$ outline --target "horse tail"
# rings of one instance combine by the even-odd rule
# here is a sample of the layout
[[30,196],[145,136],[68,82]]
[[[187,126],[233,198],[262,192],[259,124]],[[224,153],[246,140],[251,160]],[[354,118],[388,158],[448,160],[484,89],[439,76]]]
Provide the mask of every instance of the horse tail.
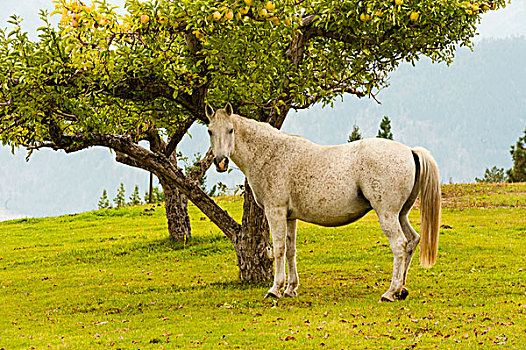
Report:
[[418,188],[421,198],[420,202],[421,232],[420,262],[423,267],[430,267],[434,265],[437,257],[441,207],[441,189],[439,179],[439,171],[436,162],[429,152],[423,148],[418,147],[411,150],[418,156],[420,168],[420,173],[418,181]]

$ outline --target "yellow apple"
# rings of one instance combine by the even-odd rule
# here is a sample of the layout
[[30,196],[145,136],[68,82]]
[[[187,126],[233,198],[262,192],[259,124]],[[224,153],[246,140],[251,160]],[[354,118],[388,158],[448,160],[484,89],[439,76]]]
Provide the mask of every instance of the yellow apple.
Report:
[[253,2],[253,0],[244,0],[244,1],[247,6],[251,6]]
[[222,16],[220,12],[219,11],[215,11],[213,14],[213,19],[217,21],[221,19]]
[[140,21],[142,24],[146,24],[148,23],[150,19],[148,15],[144,14],[140,17]]
[[268,11],[273,11],[275,9],[275,5],[270,1],[269,0],[266,4],[266,6],[265,6]]
[[262,17],[266,17],[267,15],[267,10],[264,8],[263,8],[259,10],[259,15]]
[[412,12],[410,15],[410,20],[413,21],[417,21],[419,17],[419,13],[417,12]]
[[403,4],[403,0],[395,0],[395,4],[398,5],[402,5]]

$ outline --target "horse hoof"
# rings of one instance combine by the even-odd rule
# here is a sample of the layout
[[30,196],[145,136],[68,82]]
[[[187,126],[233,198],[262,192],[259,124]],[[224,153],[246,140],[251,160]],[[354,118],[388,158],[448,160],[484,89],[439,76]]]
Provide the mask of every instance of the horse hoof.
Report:
[[285,292],[283,296],[285,297],[289,297],[292,298],[297,296],[297,292],[295,291],[291,291],[293,292]]
[[379,301],[380,303],[385,302],[394,302],[394,299],[391,299],[385,296],[382,296],[380,300]]
[[280,298],[280,296],[275,294],[276,293],[270,292],[269,292],[265,295],[265,299],[271,298],[278,299]]
[[408,288],[403,287],[398,297],[399,300],[405,300],[409,294],[408,290],[406,289]]

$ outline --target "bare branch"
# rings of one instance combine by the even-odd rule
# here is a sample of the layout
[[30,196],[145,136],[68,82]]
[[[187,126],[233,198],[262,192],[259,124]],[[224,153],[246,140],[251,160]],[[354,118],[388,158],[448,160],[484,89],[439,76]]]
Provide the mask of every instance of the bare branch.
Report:
[[192,116],[193,117],[188,117],[185,121],[181,123],[176,132],[170,135],[166,148],[164,152],[165,156],[170,157],[175,150],[177,146],[193,123],[195,122],[196,118]]
[[146,131],[147,136],[147,140],[149,141],[150,146],[150,150],[156,153],[164,153],[166,147],[166,143],[162,140],[157,129],[153,128],[151,128]]
[[211,148],[209,148],[207,152],[203,158],[197,162],[187,176],[190,180],[197,181],[202,178],[213,162],[213,153]]
[[74,121],[78,121],[78,117],[77,116],[73,114],[69,114],[56,109],[53,109],[52,111],[62,117],[66,118],[66,119]]

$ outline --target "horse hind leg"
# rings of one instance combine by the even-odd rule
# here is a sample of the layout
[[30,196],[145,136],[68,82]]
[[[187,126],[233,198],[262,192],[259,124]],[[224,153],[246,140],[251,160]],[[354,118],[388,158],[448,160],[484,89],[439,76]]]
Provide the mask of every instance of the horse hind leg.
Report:
[[408,244],[408,240],[403,232],[401,225],[398,218],[398,213],[378,213],[378,215],[383,232],[388,237],[394,257],[392,281],[390,287],[382,296],[380,301],[387,301],[392,302],[396,298],[400,299],[404,295],[403,288],[404,270],[405,272],[406,262],[410,256],[407,248]]
[[418,185],[419,169],[417,168],[415,179],[415,183],[412,191],[408,199],[404,205],[400,213],[399,218],[400,224],[403,232],[408,242],[407,244],[408,256],[406,260],[403,275],[403,286],[402,291],[400,295],[400,299],[405,299],[409,293],[406,287],[405,287],[407,275],[412,259],[414,253],[420,241],[420,237],[418,233],[414,230],[409,221],[408,216],[418,196]]
[[420,241],[420,236],[410,224],[406,214],[400,217],[400,225],[402,226],[402,230],[404,233],[406,239],[407,237],[407,249],[409,253],[409,256],[405,264],[404,274],[403,281],[404,285],[406,284],[407,274],[410,265],[417,246]]

